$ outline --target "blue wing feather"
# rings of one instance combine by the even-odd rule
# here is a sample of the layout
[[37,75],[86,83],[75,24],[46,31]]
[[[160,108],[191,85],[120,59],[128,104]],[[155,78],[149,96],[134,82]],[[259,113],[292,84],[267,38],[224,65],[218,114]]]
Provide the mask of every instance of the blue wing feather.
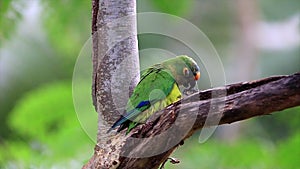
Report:
[[139,103],[136,107],[137,108],[141,108],[141,107],[150,105],[150,101],[143,101]]
[[135,117],[142,111],[146,110],[147,109],[151,106],[151,102],[149,101],[143,101],[141,102],[136,107],[136,108],[128,112],[123,116],[121,116],[119,120],[116,121],[108,131],[109,132],[114,129],[118,126]]

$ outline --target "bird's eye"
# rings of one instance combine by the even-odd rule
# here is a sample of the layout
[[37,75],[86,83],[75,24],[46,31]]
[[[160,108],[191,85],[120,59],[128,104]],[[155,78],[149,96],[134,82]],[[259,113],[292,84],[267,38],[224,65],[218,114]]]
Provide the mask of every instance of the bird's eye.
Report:
[[187,67],[186,67],[184,68],[183,69],[183,75],[185,76],[189,76],[189,71]]

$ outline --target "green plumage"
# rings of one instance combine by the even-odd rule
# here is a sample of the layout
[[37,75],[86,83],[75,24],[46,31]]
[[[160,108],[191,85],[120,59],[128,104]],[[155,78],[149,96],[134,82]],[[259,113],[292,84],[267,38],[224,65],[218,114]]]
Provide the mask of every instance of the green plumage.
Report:
[[128,128],[127,133],[131,131],[134,127],[141,123],[143,123],[154,113],[158,111],[163,109],[169,105],[177,101],[181,98],[181,93],[179,89],[179,85],[182,85],[186,87],[194,87],[196,83],[195,81],[199,78],[200,74],[199,72],[199,68],[195,61],[189,57],[185,56],[179,56],[172,59],[167,60],[163,63],[154,65],[142,72],[141,78],[139,83],[135,88],[132,95],[130,97],[126,107],[126,113],[118,119],[109,131],[119,126],[118,131]]

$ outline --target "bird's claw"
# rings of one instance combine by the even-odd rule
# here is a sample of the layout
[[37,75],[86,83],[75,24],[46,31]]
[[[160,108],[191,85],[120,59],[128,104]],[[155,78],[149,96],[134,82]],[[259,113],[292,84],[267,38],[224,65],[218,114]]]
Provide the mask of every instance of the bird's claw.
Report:
[[180,160],[176,158],[170,157],[166,158],[169,159],[172,164],[176,164],[180,163]]
[[160,169],[164,169],[164,166],[167,161],[170,160],[170,163],[175,164],[176,164],[180,163],[180,160],[176,158],[172,157],[168,157],[162,164],[160,168]]

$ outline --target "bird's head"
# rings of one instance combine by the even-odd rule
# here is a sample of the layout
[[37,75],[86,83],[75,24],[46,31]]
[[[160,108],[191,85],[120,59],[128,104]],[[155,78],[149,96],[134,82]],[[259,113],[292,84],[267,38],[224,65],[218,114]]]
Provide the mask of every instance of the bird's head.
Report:
[[182,85],[186,88],[187,88],[191,89],[195,87],[196,83],[196,82],[200,77],[200,69],[196,62],[191,58],[185,55],[180,55],[182,56],[176,56],[178,57],[169,60],[165,62],[165,64],[170,70],[178,85]]

